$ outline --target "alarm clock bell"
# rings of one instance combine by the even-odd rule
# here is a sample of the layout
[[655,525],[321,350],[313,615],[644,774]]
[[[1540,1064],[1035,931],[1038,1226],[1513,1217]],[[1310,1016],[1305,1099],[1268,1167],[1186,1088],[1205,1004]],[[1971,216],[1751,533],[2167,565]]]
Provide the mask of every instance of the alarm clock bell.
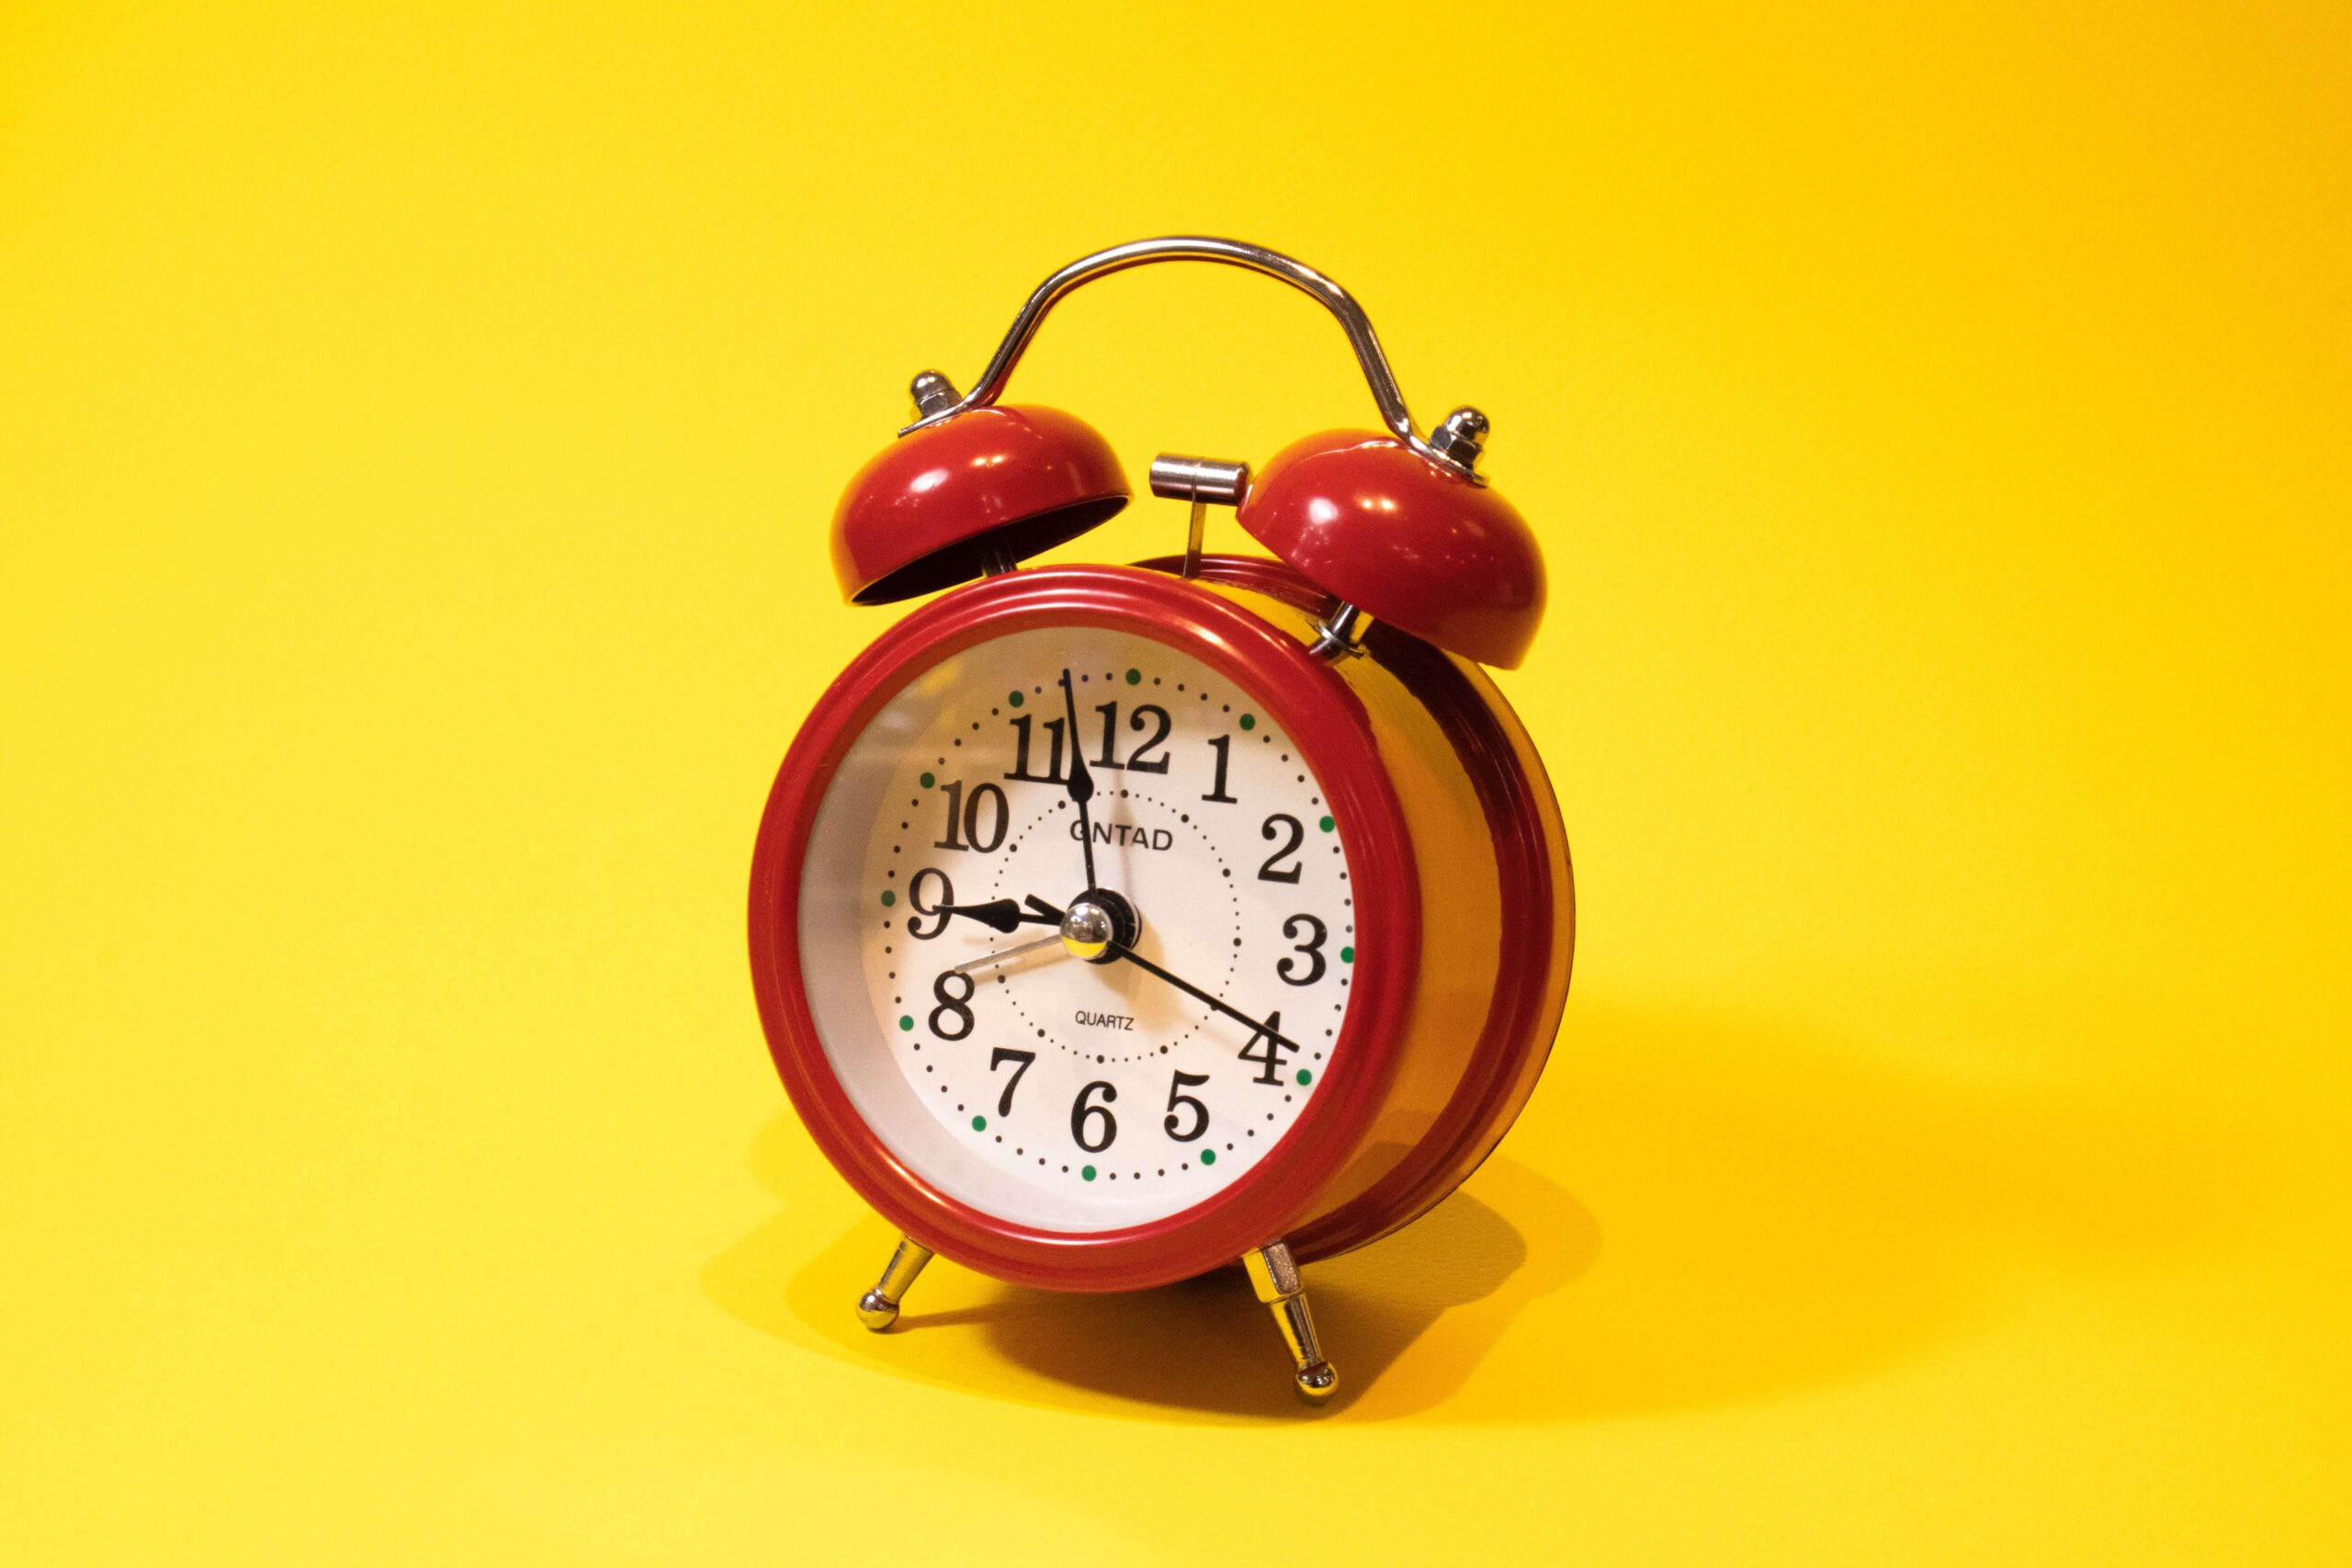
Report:
[[[1130,499],[1128,483],[1108,442],[1085,421],[1053,408],[1031,405],[978,407],[943,423],[917,427],[883,450],[854,478],[838,504],[831,529],[831,558],[845,600],[876,605],[948,588],[980,576],[1010,570],[1023,559],[1077,537],[1119,512]],[[928,372],[915,379],[916,406],[954,396],[945,378]]]
[[1204,506],[1237,506],[1240,525],[1334,600],[1324,619],[1334,651],[1353,648],[1374,619],[1479,663],[1510,670],[1522,663],[1546,605],[1544,563],[1532,527],[1476,470],[1490,425],[1476,408],[1457,408],[1425,439],[1416,428],[1368,319],[1347,291],[1309,267],[1264,248],[1213,238],[1171,238],[1118,246],[1065,266],[1032,295],[978,385],[964,396],[938,371],[918,374],[910,387],[917,421],[854,476],[832,517],[831,556],[845,599],[864,605],[894,602],[994,574],[1080,536],[1119,513],[1132,492],[1108,442],[1086,422],[1055,408],[995,402],[1044,317],[1059,299],[1084,282],[1149,262],[1203,260],[1244,267],[1283,280],[1328,306],[1348,333],[1389,431],[1323,432],[1283,447],[1255,479],[1243,464],[1165,455],[1151,466],[1154,493],[1193,502],[1186,575],[1197,562]]

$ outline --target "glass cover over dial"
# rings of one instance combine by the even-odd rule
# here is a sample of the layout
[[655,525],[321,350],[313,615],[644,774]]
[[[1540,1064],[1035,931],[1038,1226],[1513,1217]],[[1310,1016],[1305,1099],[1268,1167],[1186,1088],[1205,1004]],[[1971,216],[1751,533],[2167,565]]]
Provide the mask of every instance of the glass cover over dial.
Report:
[[1109,628],[1057,627],[1011,633],[929,666],[880,708],[849,747],[815,818],[798,897],[803,979],[824,1052],[858,1113],[904,1165],[948,1196],[1009,1222],[1068,1232],[1102,1232],[1171,1216],[1207,1200],[1268,1156],[1322,1084],[1349,1004],[1357,932],[1355,890],[1328,795],[1306,759],[1250,692],[1164,642]]

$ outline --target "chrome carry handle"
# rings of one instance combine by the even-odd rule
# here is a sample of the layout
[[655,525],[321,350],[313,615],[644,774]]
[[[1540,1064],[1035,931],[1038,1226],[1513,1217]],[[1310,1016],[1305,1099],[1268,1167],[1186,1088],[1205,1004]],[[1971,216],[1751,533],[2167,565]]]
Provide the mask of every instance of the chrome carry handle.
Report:
[[1134,266],[1175,260],[1204,261],[1240,267],[1287,283],[1324,305],[1340,322],[1360,364],[1386,428],[1421,456],[1453,471],[1471,475],[1489,426],[1477,409],[1464,407],[1449,415],[1430,438],[1423,438],[1413,424],[1406,401],[1368,317],[1351,294],[1337,283],[1295,259],[1262,246],[1212,237],[1167,237],[1129,243],[1083,256],[1054,273],[1030,295],[978,383],[959,399],[948,378],[933,371],[916,377],[912,389],[920,419],[899,433],[903,435],[970,410],[994,404],[1046,313],[1065,296],[1083,284]]

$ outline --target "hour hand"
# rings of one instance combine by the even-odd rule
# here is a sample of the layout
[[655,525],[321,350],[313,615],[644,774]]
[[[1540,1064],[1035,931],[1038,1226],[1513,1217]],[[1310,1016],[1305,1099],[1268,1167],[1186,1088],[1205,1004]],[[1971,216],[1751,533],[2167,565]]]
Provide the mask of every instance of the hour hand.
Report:
[[974,919],[1000,932],[1012,933],[1023,923],[1058,923],[1058,916],[1047,917],[1023,911],[1022,906],[1011,898],[1005,897],[979,904],[939,906],[939,913],[949,916],[960,916]]

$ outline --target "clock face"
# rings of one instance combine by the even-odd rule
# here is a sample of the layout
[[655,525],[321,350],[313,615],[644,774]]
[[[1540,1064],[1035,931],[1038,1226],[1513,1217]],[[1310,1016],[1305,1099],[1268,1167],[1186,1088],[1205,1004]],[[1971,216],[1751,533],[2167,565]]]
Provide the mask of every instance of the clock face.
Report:
[[[814,818],[799,889],[802,981],[825,1055],[859,1116],[910,1169],[944,1193],[1001,1219],[1042,1229],[1095,1233],[1164,1219],[1206,1201],[1267,1157],[1321,1086],[1350,1002],[1358,907],[1339,826],[1313,766],[1250,691],[1161,641],[1107,628],[1057,626],[1003,635],[932,664],[888,700],[850,744]],[[1102,922],[1065,940],[1063,918],[1081,904]],[[1071,784],[1082,759],[1093,866]],[[1113,938],[1093,962],[1089,935]]]

